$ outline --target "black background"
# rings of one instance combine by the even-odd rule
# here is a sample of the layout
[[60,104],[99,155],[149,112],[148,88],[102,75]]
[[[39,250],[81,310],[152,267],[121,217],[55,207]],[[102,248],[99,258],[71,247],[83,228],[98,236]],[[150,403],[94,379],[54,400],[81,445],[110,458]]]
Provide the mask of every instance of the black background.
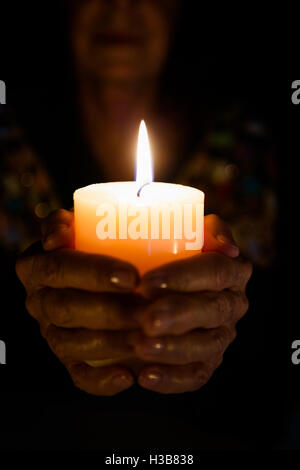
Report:
[[[205,71],[206,81],[219,95],[239,96],[258,110],[272,126],[277,145],[280,180],[278,186],[279,212],[277,232],[278,256],[268,274],[268,282],[251,296],[251,283],[249,287],[253,315],[256,307],[268,309],[263,322],[257,315],[252,340],[256,341],[255,328],[264,334],[259,355],[243,366],[236,358],[231,370],[223,370],[216,375],[203,397],[210,395],[210,407],[203,414],[187,420],[184,416],[185,404],[176,397],[157,397],[146,391],[140,396],[136,390],[126,392],[116,400],[109,398],[101,402],[74,389],[63,368],[49,352],[33,320],[23,313],[24,292],[19,284],[13,292],[7,291],[5,276],[1,281],[0,337],[7,344],[7,366],[0,366],[0,429],[1,441],[10,447],[33,448],[45,447],[72,448],[80,445],[85,429],[91,449],[98,444],[92,423],[89,431],[83,418],[77,418],[74,409],[82,410],[80,416],[94,412],[102,426],[106,426],[105,436],[101,437],[104,448],[115,442],[116,449],[145,448],[145,442],[151,442],[163,450],[176,440],[178,422],[190,429],[181,435],[181,448],[197,447],[200,436],[193,432],[197,419],[201,419],[213,437],[206,447],[226,447],[227,440],[232,448],[239,447],[231,437],[240,433],[252,447],[275,448],[285,445],[300,448],[300,436],[299,431],[288,437],[293,417],[297,408],[299,421],[300,393],[298,379],[300,368],[291,364],[291,343],[300,337],[298,297],[299,244],[298,211],[300,106],[294,106],[291,101],[291,84],[297,77],[297,43],[286,35],[286,27],[293,32],[292,15],[287,11],[287,18],[268,15],[263,17],[260,9],[243,5],[243,11],[235,11],[235,16],[222,12],[216,7],[213,12],[207,12],[200,8],[194,19],[194,28],[186,33],[193,44],[190,54],[184,57],[186,64],[196,61]],[[0,78],[7,83],[7,103],[14,103],[20,99],[30,103],[30,97],[38,88],[43,98],[43,81],[52,81],[59,94],[63,56],[57,31],[57,9],[60,2],[1,2],[0,61]],[[160,429],[158,436],[165,436],[165,446],[162,438],[152,438],[156,423],[148,422],[149,417],[141,406],[139,413],[141,424],[145,412],[145,426],[139,431],[132,410],[135,399],[148,399],[151,394],[151,403],[146,411],[163,408],[172,424],[174,409],[183,403],[173,430],[171,424]],[[104,410],[113,402],[115,422]],[[214,399],[218,405],[218,420],[215,415]],[[245,345],[251,357],[251,340]],[[71,436],[70,431],[75,425],[77,437]],[[13,274],[13,267],[7,266],[8,276]],[[56,370],[55,383],[49,370]],[[228,385],[218,390],[218,382]],[[52,416],[61,415],[59,424]],[[191,398],[190,411],[196,405]],[[46,96],[44,106],[48,106]]]

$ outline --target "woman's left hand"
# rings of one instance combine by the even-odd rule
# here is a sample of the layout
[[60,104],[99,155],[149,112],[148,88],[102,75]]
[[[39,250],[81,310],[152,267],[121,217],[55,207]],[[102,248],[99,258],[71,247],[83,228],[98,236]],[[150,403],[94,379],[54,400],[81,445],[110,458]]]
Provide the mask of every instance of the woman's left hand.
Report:
[[161,393],[179,393],[196,390],[206,383],[222,361],[224,352],[236,336],[236,324],[248,309],[248,301],[246,295],[246,286],[252,272],[252,264],[240,256],[227,225],[216,215],[205,216],[205,243],[203,253],[189,258],[170,263],[145,274],[141,282],[140,291],[150,302],[146,309],[139,311],[136,317],[142,329],[133,332],[131,340],[137,356],[150,363],[140,371],[138,382],[142,387]]

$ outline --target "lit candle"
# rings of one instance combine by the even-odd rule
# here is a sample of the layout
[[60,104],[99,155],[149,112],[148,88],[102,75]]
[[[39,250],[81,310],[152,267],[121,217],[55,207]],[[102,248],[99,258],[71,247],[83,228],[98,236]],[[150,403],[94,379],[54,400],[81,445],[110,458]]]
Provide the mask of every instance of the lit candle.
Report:
[[[137,153],[136,182],[118,182],[95,184],[76,190],[74,196],[75,248],[85,252],[112,256],[129,262],[136,266],[141,275],[158,266],[175,260],[192,256],[201,251],[204,240],[204,193],[197,189],[181,185],[153,182],[153,175],[150,148],[145,123],[142,121],[140,126]],[[143,365],[143,361],[132,356],[92,361],[86,361],[90,366],[97,367],[120,363],[127,365],[137,373]]]
[[158,266],[175,260],[192,256],[201,251],[204,240],[204,192],[194,188],[175,184],[153,182],[153,176],[151,156],[146,127],[143,120],[140,126],[137,153],[136,181],[95,184],[76,190],[74,196],[75,248],[81,251],[112,256],[134,264],[142,276],[146,272]]

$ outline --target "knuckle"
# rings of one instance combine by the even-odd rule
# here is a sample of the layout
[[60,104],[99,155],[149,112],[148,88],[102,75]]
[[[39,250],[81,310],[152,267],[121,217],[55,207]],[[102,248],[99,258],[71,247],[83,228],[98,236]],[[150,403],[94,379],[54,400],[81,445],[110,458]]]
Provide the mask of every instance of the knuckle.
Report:
[[[34,279],[38,278],[37,273],[41,272],[44,268],[44,264],[43,262],[45,258],[44,257],[45,255],[41,254],[43,255],[33,255],[31,258],[31,265],[30,274],[29,272],[30,279]],[[47,267],[47,263],[45,263],[46,265]]]
[[36,280],[40,277],[37,274],[41,272],[42,258],[43,255],[38,254],[34,254],[29,256],[24,259],[22,271],[22,275],[23,277],[22,281],[25,286],[29,286],[31,288],[36,288],[40,287],[40,283]]
[[24,286],[30,285],[33,283],[32,279],[34,274],[34,280],[36,277],[36,270],[38,270],[40,266],[42,257],[43,256],[41,252],[41,246],[40,242],[36,242],[31,245],[22,253],[17,257],[15,264],[15,271],[17,276]]
[[50,285],[55,285],[60,282],[61,278],[62,278],[63,268],[63,262],[61,256],[60,256],[55,253],[49,253],[44,256],[47,256],[47,262],[45,262],[43,267],[44,275]]
[[81,368],[80,372],[79,372],[76,370],[75,372],[74,369],[70,367],[68,367],[69,373],[71,377],[73,383],[75,387],[83,391],[88,392],[87,388],[85,384],[86,380],[86,373],[84,368]]
[[211,362],[211,371],[213,372],[215,370],[222,364],[223,360],[223,354],[219,355],[216,355]]
[[37,261],[38,256],[36,255],[26,255],[28,256],[21,255],[17,260],[15,266],[15,270],[17,275],[19,279],[25,287],[31,283],[32,279],[32,274],[35,273],[38,268],[38,259]]
[[55,210],[50,213],[45,221],[46,224],[53,224],[53,223],[61,221],[64,218],[65,210],[61,208]]
[[209,381],[210,377],[210,375],[207,369],[203,367],[203,364],[195,364],[193,374],[195,378],[198,385],[200,386],[205,384]]
[[29,314],[39,322],[41,321],[43,312],[42,313],[41,300],[41,290],[28,294],[25,300],[25,307]]
[[57,326],[66,326],[68,322],[67,316],[65,314],[65,310],[62,308],[53,308],[49,313],[49,318],[52,323]]
[[213,354],[207,362],[207,364],[211,373],[221,365],[223,361],[223,354],[216,353],[218,354]]
[[65,210],[61,208],[55,210],[50,214],[50,218],[51,216],[53,220],[54,219],[59,218],[59,219],[63,217],[65,213]]
[[23,282],[24,270],[24,261],[22,257],[19,257],[16,262],[15,266],[15,270],[17,275],[21,282]]
[[215,336],[216,346],[216,352],[219,354],[223,353],[225,349],[225,342],[224,335],[223,335],[219,333]]
[[69,301],[68,296],[64,291],[58,292],[57,289],[49,289],[44,299],[45,301],[45,308],[47,312],[47,315],[52,322],[54,324],[58,326],[65,326],[69,325],[72,318],[71,306]]
[[215,342],[215,348],[216,354],[223,354],[228,345],[231,341],[231,334],[229,328],[228,328],[224,326],[219,328],[213,332],[213,334]]
[[43,338],[47,341],[47,331],[49,327],[49,323],[48,323],[44,321],[40,321],[40,333]]
[[153,304],[154,308],[156,311],[165,312],[174,312],[179,314],[182,313],[186,312],[186,311],[189,307],[188,298],[183,295],[173,294],[167,294],[157,299]]
[[54,309],[54,320],[56,321],[53,323],[59,325],[57,326],[65,327],[69,325],[71,320],[71,315],[69,309],[64,306],[63,308],[58,309]]
[[35,303],[32,295],[27,295],[26,299],[25,300],[25,305],[26,309],[31,316],[36,317],[35,312]]
[[73,374],[72,376],[71,374],[71,378],[73,383],[75,387],[81,390],[86,391],[82,385],[80,378],[79,379],[78,375]]
[[243,285],[247,284],[251,277],[253,272],[253,264],[248,260],[244,258],[241,258],[240,261],[240,274],[239,283]]
[[216,288],[217,292],[223,289],[226,283],[227,277],[228,279],[228,272],[226,268],[226,263],[222,256],[220,254],[217,258],[216,256],[213,263],[213,270]]
[[233,327],[231,333],[230,343],[231,342],[232,342],[236,339],[237,335],[237,331],[235,327]]
[[246,259],[245,264],[246,277],[247,283],[248,281],[252,275],[253,271],[253,265],[248,259],[247,261]]
[[35,294],[35,298],[37,301],[37,295],[38,297],[39,307],[40,313],[43,317],[47,317],[49,304],[49,297],[47,294],[48,290],[49,289],[45,288],[40,290]]
[[236,301],[237,306],[236,307],[236,314],[237,320],[239,320],[245,315],[249,308],[249,301],[245,293],[240,292],[239,294],[238,292],[238,298]]
[[220,324],[224,322],[230,318],[228,318],[230,314],[233,310],[233,305],[227,293],[223,291],[222,291],[213,297],[213,306],[216,314],[219,319]]
[[178,270],[178,272],[171,270],[169,272],[166,279],[167,283],[169,282],[173,289],[176,290],[183,292],[189,291],[195,280],[194,276],[193,271],[192,269],[187,269],[182,270]]
[[238,286],[242,284],[244,280],[244,270],[240,263],[235,260],[232,260],[233,269],[232,272],[232,282],[234,286]]
[[245,267],[245,261],[238,259],[229,259],[225,257],[219,264],[219,271],[217,274],[217,281],[219,281],[219,286],[220,290],[226,288],[224,287],[230,288],[228,287],[239,286],[237,287],[243,286],[247,283],[250,277],[249,267]]
[[223,364],[223,360],[224,358],[222,354],[216,362],[215,366],[215,370],[216,369],[221,366],[222,362]]
[[60,302],[60,298],[63,294],[63,291],[59,293],[57,289],[47,288],[40,289],[34,296],[36,299],[36,303],[38,303],[39,313],[41,317],[48,320],[55,325],[59,326],[63,326],[64,320],[64,305]]
[[44,236],[46,235],[51,228],[51,227],[55,222],[59,222],[63,217],[64,211],[63,209],[57,209],[53,211],[42,221],[41,227],[41,231]]
[[250,305],[248,297],[244,294],[241,297],[241,304],[242,304],[241,308],[242,316],[245,315],[249,308],[249,304]]
[[45,333],[45,338],[47,341],[52,351],[57,357],[62,358],[64,357],[64,345],[58,335],[55,327],[49,327]]

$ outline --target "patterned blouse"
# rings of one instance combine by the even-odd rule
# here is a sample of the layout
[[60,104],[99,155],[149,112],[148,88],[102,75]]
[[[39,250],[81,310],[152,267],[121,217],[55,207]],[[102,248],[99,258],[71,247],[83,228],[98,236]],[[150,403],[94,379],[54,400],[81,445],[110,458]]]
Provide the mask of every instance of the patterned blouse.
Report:
[[[222,114],[204,136],[191,154],[184,158],[184,163],[172,181],[202,189],[206,193],[205,213],[216,213],[230,224],[235,238],[243,254],[259,267],[268,267],[274,258],[276,249],[276,222],[278,206],[276,195],[278,175],[274,145],[269,132],[264,123],[243,117],[239,111],[233,110]],[[14,123],[13,114],[7,105],[0,105],[0,169],[1,173],[0,188],[0,250],[2,254],[14,256],[39,238],[39,224],[50,212],[62,206],[60,195],[56,192],[50,174],[34,149],[26,142],[23,132]]]

